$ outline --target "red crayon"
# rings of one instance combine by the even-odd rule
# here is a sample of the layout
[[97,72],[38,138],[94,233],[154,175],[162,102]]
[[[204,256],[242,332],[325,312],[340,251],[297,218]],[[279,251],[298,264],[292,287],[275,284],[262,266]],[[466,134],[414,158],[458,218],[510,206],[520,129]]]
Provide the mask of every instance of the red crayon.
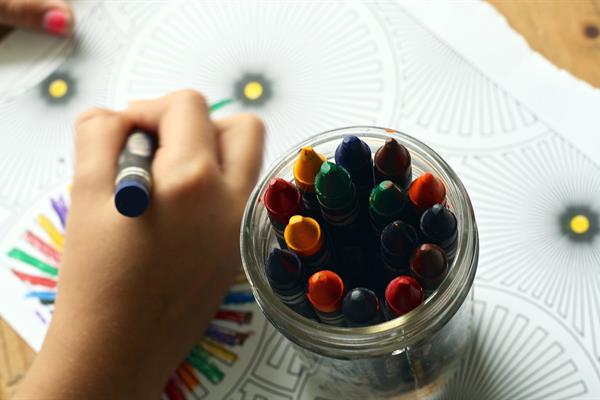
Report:
[[269,183],[265,192],[263,199],[271,223],[274,229],[281,248],[286,248],[284,237],[284,230],[291,216],[301,214],[302,208],[302,198],[300,193],[294,185],[281,178],[274,178]]
[[446,254],[442,248],[433,244],[423,244],[417,248],[410,261],[410,268],[412,273],[422,286],[426,296],[432,294],[439,286],[446,276],[448,271],[448,263]]
[[390,282],[387,287],[385,293],[385,302],[389,320],[403,315],[409,312],[424,302],[424,293],[422,288],[418,281],[409,276],[402,275],[397,277]]
[[307,296],[310,302],[313,306],[320,321],[326,324],[339,326],[343,326],[344,322],[344,316],[342,312],[342,302],[345,292],[345,287],[341,278],[335,273],[329,270],[322,270],[314,274],[309,278],[308,285],[308,291]]

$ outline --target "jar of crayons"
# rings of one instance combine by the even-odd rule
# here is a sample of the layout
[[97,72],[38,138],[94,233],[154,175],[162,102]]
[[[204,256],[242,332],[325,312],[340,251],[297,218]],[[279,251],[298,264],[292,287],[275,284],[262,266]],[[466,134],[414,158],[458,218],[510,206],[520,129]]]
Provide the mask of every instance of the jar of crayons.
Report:
[[429,398],[441,395],[462,354],[466,352],[472,333],[472,286],[477,266],[479,245],[474,213],[467,193],[458,176],[436,152],[416,139],[392,129],[358,126],[329,131],[310,138],[287,152],[270,169],[251,195],[242,221],[241,248],[243,264],[257,302],[269,321],[294,344],[307,367],[323,379],[331,394],[344,399],[392,398]]

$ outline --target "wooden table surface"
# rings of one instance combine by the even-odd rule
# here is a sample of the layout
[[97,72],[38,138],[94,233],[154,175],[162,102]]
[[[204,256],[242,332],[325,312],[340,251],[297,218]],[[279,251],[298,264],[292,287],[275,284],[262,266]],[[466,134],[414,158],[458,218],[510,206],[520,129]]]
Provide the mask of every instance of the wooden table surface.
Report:
[[[532,48],[542,54],[559,67],[568,70],[576,76],[587,81],[594,86],[600,88],[600,0],[490,0],[491,4],[500,12],[505,15],[512,27],[524,36]],[[34,353],[4,321],[0,318],[0,400],[9,399],[34,358]]]

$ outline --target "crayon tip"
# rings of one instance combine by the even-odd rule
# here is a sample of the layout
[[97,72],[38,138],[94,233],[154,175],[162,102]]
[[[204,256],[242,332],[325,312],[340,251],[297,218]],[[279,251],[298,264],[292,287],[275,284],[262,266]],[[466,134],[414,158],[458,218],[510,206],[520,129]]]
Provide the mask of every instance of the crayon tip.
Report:
[[324,241],[322,231],[317,221],[309,217],[305,217],[300,215],[295,215],[290,218],[289,222],[284,231],[284,235],[285,241],[289,249],[300,256],[310,256],[318,252],[323,245]]
[[411,270],[424,289],[433,289],[437,288],[446,275],[448,270],[448,263],[446,255],[443,249],[436,245],[432,244],[423,244],[418,247],[410,261],[410,266]]
[[294,165],[293,172],[296,185],[303,191],[313,192],[314,190],[315,178],[322,164],[326,161],[326,157],[318,153],[310,146],[307,146],[302,148],[298,157]]
[[295,215],[300,213],[302,201],[301,196],[295,186],[283,179],[279,178],[274,178],[269,182],[263,198],[265,206],[271,218],[276,220],[279,224],[286,224],[291,216]]
[[343,297],[345,288],[343,282],[339,276],[330,270],[325,270],[314,273],[309,279],[308,284],[308,290],[307,297],[315,309],[321,312],[328,313],[336,311],[340,308],[340,304]]
[[430,173],[426,172],[411,183],[408,192],[411,202],[420,209],[426,209],[431,207],[437,203],[443,204],[445,201],[446,190],[444,184],[437,178]]
[[140,182],[134,179],[125,179],[119,182],[115,190],[114,202],[117,209],[122,215],[129,217],[136,217],[142,215],[148,207],[150,200],[150,193],[147,187]]
[[318,197],[328,203],[344,203],[354,198],[354,187],[349,172],[342,167],[330,162],[325,162],[322,165],[315,179],[315,190]]
[[301,262],[298,256],[290,251],[274,248],[268,258],[266,265],[266,274],[269,281],[275,288],[283,290],[293,288],[299,283],[302,278],[302,269]]
[[441,204],[438,203],[429,209],[425,211],[421,218],[420,225],[421,231],[429,238],[442,241],[453,236],[457,229],[457,221],[453,212],[446,208]]
[[412,226],[402,221],[394,221],[386,226],[381,233],[381,247],[387,252],[396,256],[404,255],[408,257],[414,250],[417,245],[418,241],[417,233]]
[[403,210],[405,202],[405,197],[402,189],[391,181],[387,180],[384,180],[372,189],[369,199],[369,204],[371,211],[380,216],[390,216],[399,215]]
[[351,171],[358,170],[370,164],[372,159],[370,147],[356,136],[344,136],[341,144],[336,148],[335,157],[336,163]]
[[376,151],[374,158],[374,167],[382,176],[396,177],[404,182],[395,182],[403,186],[406,180],[410,180],[410,175],[412,174],[411,157],[409,152],[406,147],[399,143],[393,138],[388,138],[383,146]]
[[407,276],[399,276],[392,280],[388,285],[385,292],[385,298],[389,309],[393,312],[395,316],[401,316],[409,312],[423,303],[424,297],[424,293],[422,287],[414,278]]
[[362,326],[371,322],[377,318],[380,308],[379,302],[377,296],[370,289],[358,287],[353,289],[346,294],[343,301],[342,310],[349,324],[355,326]]

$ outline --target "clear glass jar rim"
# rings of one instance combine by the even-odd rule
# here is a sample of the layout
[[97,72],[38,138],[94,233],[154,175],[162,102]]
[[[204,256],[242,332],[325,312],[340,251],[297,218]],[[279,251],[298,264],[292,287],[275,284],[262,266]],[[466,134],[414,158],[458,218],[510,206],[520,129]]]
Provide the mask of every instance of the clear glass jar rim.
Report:
[[[477,265],[479,244],[474,212],[466,190],[456,173],[434,150],[420,141],[400,131],[372,126],[353,126],[324,132],[305,139],[278,158],[253,191],[248,201],[243,217],[240,239],[242,262],[258,303],[266,316],[287,338],[301,346],[326,355],[341,358],[361,357],[367,355],[382,354],[414,345],[438,331],[459,309],[472,287]],[[254,226],[255,209],[262,204],[259,197],[272,177],[272,172],[280,170],[291,158],[296,156],[299,148],[306,146],[315,147],[330,141],[341,139],[348,134],[379,139],[393,137],[408,148],[412,156],[417,155],[428,162],[434,173],[446,182],[447,196],[457,217],[459,233],[456,255],[448,276],[434,295],[418,308],[403,316],[374,326],[358,328],[335,327],[311,321],[297,314],[282,303],[272,291],[262,270],[264,261],[257,255],[261,238],[255,237],[258,228]]]

